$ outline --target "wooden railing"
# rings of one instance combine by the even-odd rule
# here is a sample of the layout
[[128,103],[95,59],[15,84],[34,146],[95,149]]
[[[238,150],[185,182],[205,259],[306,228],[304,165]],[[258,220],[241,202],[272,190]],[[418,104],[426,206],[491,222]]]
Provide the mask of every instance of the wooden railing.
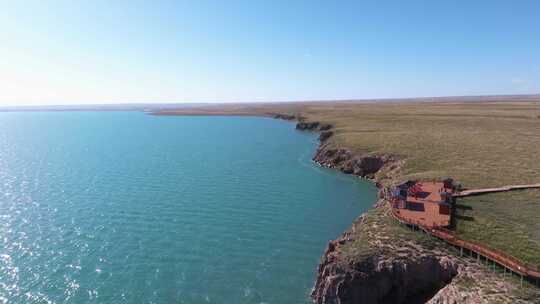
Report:
[[465,240],[456,236],[454,232],[443,227],[426,227],[417,221],[411,220],[404,217],[397,213],[395,209],[391,208],[393,216],[400,222],[410,225],[416,226],[430,234],[452,245],[467,249],[468,250],[488,258],[509,269],[521,275],[528,276],[535,278],[540,278],[540,269],[539,265],[533,265],[525,263],[518,259],[512,256],[498,250],[485,245]]

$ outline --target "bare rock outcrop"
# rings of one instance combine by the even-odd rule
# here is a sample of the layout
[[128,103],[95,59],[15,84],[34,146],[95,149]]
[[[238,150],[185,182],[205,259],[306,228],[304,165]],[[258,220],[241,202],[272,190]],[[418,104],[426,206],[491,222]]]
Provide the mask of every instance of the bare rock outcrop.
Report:
[[321,143],[326,141],[327,140],[333,135],[333,131],[327,130],[325,131],[321,131],[321,132],[318,138]]
[[[452,280],[458,273],[458,264],[455,259],[446,255],[439,250],[433,250],[403,239],[395,242],[388,242],[393,236],[387,234],[388,230],[381,226],[385,221],[387,207],[381,204],[380,210],[363,215],[354,223],[351,231],[346,232],[338,239],[330,242],[322,258],[319,266],[317,279],[312,294],[313,301],[318,304],[395,303],[423,303],[429,299]],[[354,254],[355,242],[366,242],[362,251]],[[376,233],[380,227],[383,231]]]
[[286,114],[278,113],[276,114],[270,114],[276,119],[289,120],[293,120],[297,119],[296,115],[292,114]]
[[317,163],[322,166],[339,170],[347,174],[354,174],[354,175],[366,178],[374,178],[375,173],[379,172],[384,166],[397,161],[397,158],[387,155],[383,155],[379,156],[375,155],[356,155],[349,150],[344,148],[331,148],[327,146],[321,146],[317,151],[313,159]]
[[518,285],[507,276],[506,277],[496,272],[486,271],[485,266],[468,259],[461,259],[458,271],[458,275],[455,276],[451,283],[439,290],[430,300],[425,303],[430,304],[479,304],[502,303],[523,304],[540,303],[540,289],[526,285],[522,287]]
[[296,124],[296,129],[300,130],[311,131],[326,131],[331,129],[333,125],[318,122],[300,121]]

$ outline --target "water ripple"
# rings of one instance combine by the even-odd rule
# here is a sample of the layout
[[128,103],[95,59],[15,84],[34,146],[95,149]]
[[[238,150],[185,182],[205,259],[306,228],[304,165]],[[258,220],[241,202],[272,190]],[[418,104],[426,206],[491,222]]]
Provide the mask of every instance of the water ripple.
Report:
[[306,303],[317,263],[327,241],[345,229],[356,215],[371,205],[376,193],[372,186],[313,165],[309,159],[316,144],[313,135],[294,131],[289,124],[274,120],[255,118],[187,118],[173,117],[161,118],[135,113],[75,113],[0,113],[0,303],[255,303]]

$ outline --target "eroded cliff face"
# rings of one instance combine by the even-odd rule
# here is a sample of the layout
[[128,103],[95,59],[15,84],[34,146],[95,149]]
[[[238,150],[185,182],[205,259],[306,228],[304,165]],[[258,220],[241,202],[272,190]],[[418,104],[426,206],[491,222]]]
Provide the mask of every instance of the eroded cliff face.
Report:
[[269,113],[269,115],[274,117],[276,119],[290,120],[294,120],[298,118],[293,114],[290,114],[274,113],[275,114]]
[[408,231],[399,231],[401,240],[392,234],[397,227],[384,227],[387,223],[388,207],[381,201],[378,210],[370,212],[362,216],[353,224],[352,228],[337,239],[330,242],[321,260],[318,270],[317,280],[311,296],[316,304],[390,303],[424,303],[450,282],[458,273],[458,262],[452,257],[437,249],[432,249],[412,241],[402,234]]
[[387,156],[359,155],[355,155],[347,149],[339,148],[330,148],[327,146],[322,146],[317,151],[313,159],[316,162],[322,166],[336,169],[348,174],[352,174],[366,178],[373,178],[375,173],[376,173],[387,163],[394,161],[393,157]]
[[317,122],[313,122],[301,121],[296,124],[296,129],[300,130],[315,131],[324,131],[328,130],[332,128],[332,125],[328,124],[325,124]]
[[390,215],[390,208],[384,200],[380,200],[375,207],[357,219],[349,230],[336,239],[330,242],[319,264],[316,281],[311,296],[316,304],[358,304],[395,303],[464,304],[501,303],[540,303],[540,292],[535,287],[521,288],[515,282],[499,273],[490,271],[473,259],[458,256],[454,250],[443,243],[419,231],[412,231],[393,220]]

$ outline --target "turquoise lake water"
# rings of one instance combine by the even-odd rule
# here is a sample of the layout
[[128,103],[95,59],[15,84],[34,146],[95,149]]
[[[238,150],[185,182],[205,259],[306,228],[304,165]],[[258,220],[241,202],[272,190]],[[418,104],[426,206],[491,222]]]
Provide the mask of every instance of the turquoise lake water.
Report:
[[136,112],[33,112],[29,113],[0,113],[0,303],[268,303],[285,304],[308,303],[308,295],[315,279],[315,271],[326,244],[350,226],[352,220],[375,203],[376,189],[370,183],[326,169],[319,168],[310,160],[317,146],[316,135],[294,130],[294,124],[266,118],[234,117],[158,117]]

